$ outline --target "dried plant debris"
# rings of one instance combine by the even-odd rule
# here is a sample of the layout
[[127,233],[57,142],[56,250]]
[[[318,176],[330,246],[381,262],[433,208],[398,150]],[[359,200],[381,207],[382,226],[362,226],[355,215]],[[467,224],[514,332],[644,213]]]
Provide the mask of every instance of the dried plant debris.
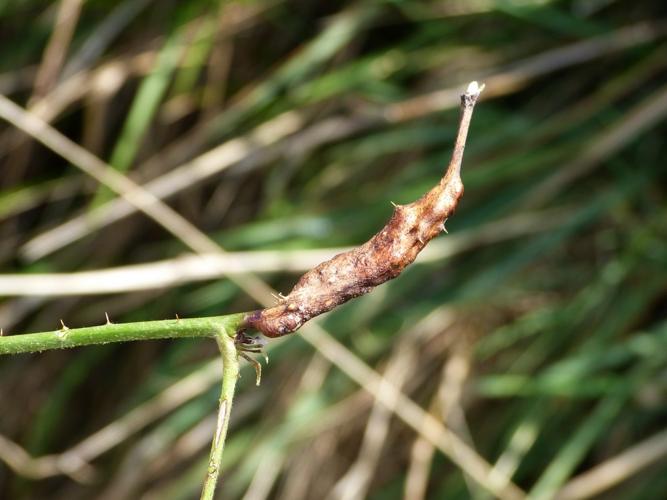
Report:
[[475,103],[484,87],[472,81],[461,98],[461,114],[459,128],[451,161],[440,183],[412,204],[395,206],[394,213],[386,225],[366,243],[352,250],[339,254],[304,274],[286,297],[280,296],[278,305],[248,314],[243,327],[256,329],[269,337],[278,337],[295,331],[312,318],[329,311],[351,299],[367,293],[379,285],[398,276],[416,257],[428,242],[444,230],[444,223],[454,212],[464,191],[460,175],[460,169],[469,125]]

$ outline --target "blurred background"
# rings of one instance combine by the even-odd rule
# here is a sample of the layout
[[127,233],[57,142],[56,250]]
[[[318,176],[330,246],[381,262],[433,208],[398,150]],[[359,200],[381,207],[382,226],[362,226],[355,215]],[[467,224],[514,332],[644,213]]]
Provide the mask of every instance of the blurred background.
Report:
[[[255,388],[253,368],[244,362],[227,445],[220,498],[265,499],[580,498],[655,499],[667,497],[667,142],[667,4],[658,1],[580,0],[358,0],[349,2],[156,0],[0,1],[0,93],[48,124],[27,134],[18,130],[22,115],[0,100],[0,323],[5,335],[72,327],[118,322],[227,314],[259,308],[269,286],[286,294],[302,272],[346,247],[362,243],[386,222],[395,203],[411,202],[436,183],[448,162],[457,125],[459,93],[471,79],[487,83],[472,123],[462,172],[466,193],[447,229],[401,277],[323,317],[316,326],[271,343],[261,386]],[[102,346],[0,358],[0,499],[198,499],[213,431],[221,371],[213,341],[179,340]],[[174,216],[155,222],[81,169],[105,168],[96,157],[156,195],[191,223],[173,231]]]

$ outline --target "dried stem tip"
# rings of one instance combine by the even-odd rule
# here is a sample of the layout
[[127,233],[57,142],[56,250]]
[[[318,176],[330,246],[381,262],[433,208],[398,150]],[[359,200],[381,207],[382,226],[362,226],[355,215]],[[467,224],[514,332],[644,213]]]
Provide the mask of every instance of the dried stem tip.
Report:
[[458,132],[451,161],[440,182],[418,200],[408,205],[396,205],[392,217],[384,227],[367,242],[352,250],[338,255],[309,271],[301,277],[288,296],[281,298],[276,306],[248,314],[244,322],[244,328],[255,328],[270,337],[278,337],[294,331],[310,319],[356,297],[367,293],[377,286],[399,275],[416,257],[429,241],[442,231],[444,221],[453,214],[463,193],[463,187],[460,177],[460,169],[468,130],[474,106],[484,86],[472,81],[461,98],[461,113]]

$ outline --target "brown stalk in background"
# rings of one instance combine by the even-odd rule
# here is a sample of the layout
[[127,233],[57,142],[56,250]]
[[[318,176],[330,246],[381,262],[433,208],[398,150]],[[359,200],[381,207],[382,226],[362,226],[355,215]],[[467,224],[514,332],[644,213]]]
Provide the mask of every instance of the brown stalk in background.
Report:
[[275,306],[247,314],[243,327],[256,329],[269,337],[278,337],[295,331],[312,318],[329,311],[351,299],[367,293],[377,286],[396,277],[412,262],[427,243],[445,229],[444,223],[449,216],[453,214],[463,193],[463,186],[460,176],[460,170],[467,134],[475,103],[484,87],[472,81],[461,98],[461,114],[458,132],[451,161],[443,177],[437,185],[415,202],[407,205],[395,205],[394,213],[386,225],[366,243],[320,264],[302,276],[289,294]]

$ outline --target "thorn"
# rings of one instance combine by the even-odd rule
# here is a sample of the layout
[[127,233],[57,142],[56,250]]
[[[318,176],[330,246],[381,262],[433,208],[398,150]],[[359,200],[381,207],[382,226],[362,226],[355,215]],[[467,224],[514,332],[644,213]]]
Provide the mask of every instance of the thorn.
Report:
[[448,219],[444,219],[446,220],[442,223],[442,231],[444,231],[447,235],[448,233],[448,232],[445,226],[445,224]]
[[61,329],[54,332],[56,336],[57,337],[61,340],[65,340],[67,338],[69,329],[64,323],[63,319],[60,320],[62,327]]
[[390,200],[391,205],[395,208],[398,208],[398,206],[395,202],[391,201]]
[[106,324],[106,325],[110,325],[113,324],[110,320],[109,316],[107,312],[105,312]]
[[254,366],[256,373],[256,386],[259,386],[261,382],[261,378],[262,370],[261,364],[256,360],[250,357],[250,356],[243,352],[239,352],[239,355],[245,359]]

